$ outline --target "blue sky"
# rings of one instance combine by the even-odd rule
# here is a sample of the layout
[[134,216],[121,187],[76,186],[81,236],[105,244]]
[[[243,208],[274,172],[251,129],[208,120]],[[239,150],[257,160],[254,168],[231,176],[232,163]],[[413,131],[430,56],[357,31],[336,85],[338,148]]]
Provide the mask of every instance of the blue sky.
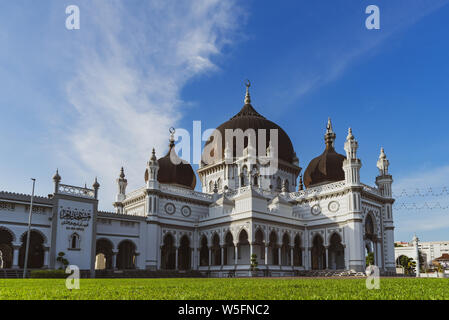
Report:
[[[91,185],[96,175],[101,183],[100,208],[110,211],[116,190],[115,181],[121,165],[125,167],[130,190],[143,185],[143,172],[152,147],[156,147],[159,156],[166,152],[169,126],[191,130],[193,120],[201,120],[203,130],[216,127],[239,111],[243,103],[245,79],[250,78],[253,105],[260,113],[279,124],[290,136],[303,168],[323,150],[323,136],[327,119],[331,116],[337,136],[336,147],[341,154],[348,126],[352,127],[359,144],[359,155],[363,162],[362,182],[373,185],[377,172],[376,163],[381,145],[385,148],[395,182],[394,191],[432,188],[437,191],[449,184],[449,148],[447,131],[449,91],[449,53],[448,30],[449,0],[297,1],[139,1],[93,0],[49,1],[16,0],[3,2],[0,14],[0,103],[2,119],[0,138],[2,157],[0,164],[0,189],[29,194],[31,188],[30,177],[38,178],[37,193],[43,195],[51,193],[53,172],[58,168],[65,184]],[[409,240],[415,231],[422,240],[449,240],[449,209],[433,210],[397,210],[395,214],[396,240]],[[69,31],[65,29],[65,8],[73,3],[81,9],[81,30]],[[380,7],[381,30],[365,29],[365,8],[372,3]],[[449,197],[399,197],[396,202],[421,206],[426,202],[448,206]]]

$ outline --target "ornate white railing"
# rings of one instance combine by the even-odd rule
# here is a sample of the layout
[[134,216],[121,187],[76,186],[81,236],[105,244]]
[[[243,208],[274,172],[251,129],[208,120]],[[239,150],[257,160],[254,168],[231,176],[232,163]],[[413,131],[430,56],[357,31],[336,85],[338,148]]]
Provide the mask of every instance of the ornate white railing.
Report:
[[194,198],[200,200],[212,201],[213,199],[213,195],[200,192],[180,187],[173,186],[160,184],[159,189],[164,192],[170,194],[184,196],[190,198]]
[[289,195],[292,199],[306,197],[320,194],[330,192],[334,192],[344,188],[346,184],[344,180],[343,180],[341,181],[340,181],[324,185],[311,188],[301,191],[290,193]]
[[370,185],[362,184],[363,188],[364,191],[378,195],[381,195],[380,191],[377,188],[369,186]]
[[146,188],[147,187],[142,187],[126,194],[126,199],[130,199],[135,197],[138,196],[142,195],[144,191]]
[[69,185],[59,184],[58,193],[68,195],[85,198],[94,199],[95,195],[94,190],[86,188],[73,186]]

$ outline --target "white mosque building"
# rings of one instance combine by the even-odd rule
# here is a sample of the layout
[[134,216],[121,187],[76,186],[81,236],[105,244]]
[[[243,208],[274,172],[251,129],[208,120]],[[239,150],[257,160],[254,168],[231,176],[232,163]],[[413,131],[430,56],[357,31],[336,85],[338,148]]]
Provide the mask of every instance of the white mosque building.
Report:
[[[34,197],[30,245],[29,268],[61,268],[60,253],[72,264],[93,274],[96,269],[119,270],[125,269],[195,271],[221,278],[229,275],[246,276],[257,261],[258,273],[274,276],[296,275],[313,270],[343,270],[357,272],[365,270],[367,252],[373,252],[375,263],[384,274],[395,272],[394,230],[392,206],[392,176],[388,173],[389,162],[382,148],[377,165],[379,172],[374,186],[363,184],[360,175],[361,161],[357,155],[358,143],[350,128],[344,144],[345,156],[335,150],[336,135],[329,119],[324,138],[323,153],[310,162],[303,174],[289,136],[276,124],[260,115],[251,104],[248,84],[244,107],[235,115],[215,130],[225,136],[227,131],[236,129],[273,130],[277,131],[277,141],[271,141],[271,135],[265,137],[268,148],[261,150],[258,140],[256,153],[273,158],[273,145],[277,145],[276,155],[277,171],[270,172],[264,162],[254,158],[249,137],[245,140],[242,154],[227,144],[219,144],[212,138],[205,143],[208,155],[215,155],[214,161],[201,164],[197,172],[202,192],[196,191],[197,177],[190,164],[180,161],[176,153],[173,131],[169,141],[169,151],[164,157],[157,159],[154,151],[143,170],[142,188],[128,192],[123,167],[117,180],[118,192],[114,204],[115,212],[98,212],[98,181],[94,183],[92,189],[64,184],[58,172],[54,175],[54,191],[47,197]],[[10,270],[23,268],[31,196],[0,191],[0,238],[1,268]]]

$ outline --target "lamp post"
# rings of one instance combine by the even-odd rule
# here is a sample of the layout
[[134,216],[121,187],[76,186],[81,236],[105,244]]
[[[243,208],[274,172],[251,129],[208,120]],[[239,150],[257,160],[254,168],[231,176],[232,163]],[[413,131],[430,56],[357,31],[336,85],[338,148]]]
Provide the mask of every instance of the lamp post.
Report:
[[31,199],[30,206],[29,218],[28,223],[27,242],[26,245],[25,258],[24,267],[23,278],[27,278],[26,277],[28,262],[29,249],[31,234],[30,236],[31,228],[32,214],[34,195],[35,183],[36,179],[32,178],[31,179],[33,182]]
[[420,277],[420,270],[419,247],[419,240],[415,233],[413,240],[415,248],[416,260],[416,277]]

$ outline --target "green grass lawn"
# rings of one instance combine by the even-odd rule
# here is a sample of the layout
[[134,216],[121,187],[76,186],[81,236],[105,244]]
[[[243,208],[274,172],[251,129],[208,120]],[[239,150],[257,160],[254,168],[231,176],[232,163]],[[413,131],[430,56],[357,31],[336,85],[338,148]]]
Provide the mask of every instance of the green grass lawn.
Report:
[[80,279],[80,290],[69,291],[65,288],[65,279],[53,279],[49,280],[39,279],[17,279],[0,280],[0,300],[11,299],[17,300],[28,299],[120,299],[192,299],[196,300],[209,299],[295,299],[395,299],[449,299],[449,279],[381,278],[379,290],[367,290],[365,284],[365,279],[332,279],[296,278],[286,279],[266,278],[258,279],[245,278],[241,279]]

